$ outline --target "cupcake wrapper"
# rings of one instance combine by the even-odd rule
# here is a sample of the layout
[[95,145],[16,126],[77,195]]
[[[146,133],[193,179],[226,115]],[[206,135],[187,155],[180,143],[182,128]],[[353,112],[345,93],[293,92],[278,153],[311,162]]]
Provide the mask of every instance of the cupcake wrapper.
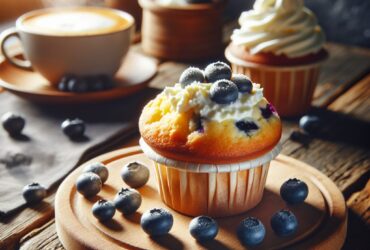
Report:
[[141,139],[140,144],[145,154],[154,161],[159,187],[160,195],[165,204],[178,212],[193,216],[206,215],[217,217],[229,216],[242,213],[254,207],[261,201],[267,177],[270,161],[277,156],[281,149],[279,144],[270,152],[259,158],[249,161],[227,165],[196,164],[183,162],[170,159],[159,155],[152,149]]
[[220,217],[233,215],[242,213],[254,207],[261,201],[266,181],[269,166],[269,162],[252,169],[234,172],[214,173],[197,173],[184,171],[155,162],[156,174],[158,179],[160,195],[165,204],[178,212],[192,216],[207,215],[215,217]]
[[264,96],[274,105],[281,116],[296,116],[305,113],[310,107],[316,85],[318,80],[321,62],[303,65],[293,66],[271,66],[247,62],[241,61],[226,53],[227,58],[230,59],[233,72],[248,75],[253,82],[260,83],[264,90]]
[[199,173],[214,173],[233,172],[245,170],[253,168],[258,167],[270,161],[276,157],[280,152],[282,148],[280,144],[278,144],[269,152],[257,158],[248,161],[228,164],[207,164],[193,163],[174,160],[163,156],[157,153],[141,138],[139,143],[144,153],[151,159],[156,162],[167,166],[172,168],[176,168],[183,171]]

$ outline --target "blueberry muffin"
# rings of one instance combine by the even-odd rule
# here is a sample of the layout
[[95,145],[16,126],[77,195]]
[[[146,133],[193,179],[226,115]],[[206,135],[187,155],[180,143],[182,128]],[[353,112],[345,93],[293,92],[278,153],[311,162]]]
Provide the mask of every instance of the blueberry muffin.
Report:
[[243,212],[256,205],[261,200],[269,163],[278,153],[278,143],[280,139],[282,127],[280,119],[275,109],[263,96],[263,89],[244,75],[238,74],[232,74],[229,66],[222,62],[216,62],[207,66],[204,70],[195,67],[191,67],[184,71],[176,84],[172,87],[167,87],[157,96],[144,107],[139,122],[141,137],[141,145],[145,154],[154,161],[158,177],[161,196],[165,203],[176,210],[189,215],[198,215],[205,214],[214,216],[229,215]]
[[263,90],[259,84],[253,83],[245,76],[237,74],[232,75],[228,65],[221,63],[216,63],[206,67],[204,74],[201,70],[194,68],[189,68],[182,75],[179,82],[172,87],[168,87],[153,100],[148,103],[143,110],[139,123],[141,135],[145,142],[157,152],[170,158],[185,161],[207,163],[223,163],[238,162],[257,157],[271,150],[279,141],[281,134],[281,122],[274,108],[263,96]]

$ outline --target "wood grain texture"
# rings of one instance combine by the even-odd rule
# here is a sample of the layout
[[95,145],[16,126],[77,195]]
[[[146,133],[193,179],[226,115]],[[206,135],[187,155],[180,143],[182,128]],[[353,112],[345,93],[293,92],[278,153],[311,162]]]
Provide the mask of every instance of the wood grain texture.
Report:
[[56,189],[52,190],[52,194],[48,197],[41,203],[25,208],[21,211],[17,213],[13,216],[8,218],[0,218],[0,249],[10,249],[14,248],[22,237],[30,232],[34,229],[40,227],[54,217],[54,200]]
[[369,180],[366,185],[361,191],[353,193],[349,199],[348,198],[347,204],[350,209],[361,218],[363,222],[365,222],[370,228],[370,180]]
[[[370,69],[367,65],[370,63],[368,50],[360,49],[333,44],[328,44],[329,51],[333,54],[339,53],[338,58],[342,58],[340,63],[333,60],[329,60],[320,79],[320,83],[316,91],[315,97],[317,98],[314,103],[320,107],[324,107],[330,104],[330,110],[321,109],[325,111],[333,111],[345,114],[345,117],[360,118],[368,121],[369,109],[368,98],[369,94],[364,94],[365,90],[368,90],[367,83],[363,80],[359,82],[361,85],[355,83]],[[288,120],[284,122],[284,132],[283,139],[285,143],[284,153],[300,159],[306,162],[316,165],[334,181],[342,191],[344,191],[348,198],[352,192],[361,189],[364,183],[368,179],[367,174],[369,170],[369,157],[365,149],[361,149],[361,145],[348,145],[343,142],[338,144],[334,141],[330,141],[318,138],[314,138],[307,148],[301,144],[287,140],[291,132],[297,128],[297,120]],[[158,74],[151,82],[150,86],[161,88],[176,81],[181,73],[189,64],[185,64],[172,62],[165,62],[160,65]],[[11,220],[16,221],[20,224],[15,228],[1,231],[1,239],[6,239],[9,237],[13,240],[17,241],[19,237],[12,238],[12,233],[21,236],[35,228],[34,224],[25,224],[25,227],[30,227],[30,229],[24,230],[21,224],[26,223],[30,218],[28,213],[22,213],[21,213]],[[364,244],[361,248],[361,242],[366,242],[366,233],[365,236],[358,238],[358,248],[351,249],[364,249]],[[355,240],[349,240],[349,243],[345,249],[349,249],[355,244]],[[328,131],[336,125],[335,120],[327,127]],[[355,227],[350,227],[350,229],[358,234],[356,228],[360,228],[355,223]],[[353,70],[348,69],[342,72],[343,67],[352,67]],[[355,64],[351,65],[347,62],[354,60]],[[55,230],[51,224],[48,230]],[[38,240],[42,241],[40,232]],[[58,239],[55,239],[55,244],[58,245]],[[330,74],[325,73],[326,70],[330,70]],[[135,49],[140,50],[138,44]],[[329,65],[334,62],[334,66]],[[357,152],[359,148],[361,152]]]
[[58,237],[55,230],[55,223],[54,219],[53,219],[46,223],[41,227],[34,230],[25,236],[22,240],[19,245],[19,249],[22,250],[46,249],[62,250],[65,249],[58,239]]

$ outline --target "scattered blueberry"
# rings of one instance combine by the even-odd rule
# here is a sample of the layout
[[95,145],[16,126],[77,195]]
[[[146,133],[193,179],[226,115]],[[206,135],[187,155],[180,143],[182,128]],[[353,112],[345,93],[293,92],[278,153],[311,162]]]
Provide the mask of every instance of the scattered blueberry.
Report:
[[171,229],[173,225],[173,217],[171,213],[165,209],[161,208],[155,208],[150,210],[149,210],[144,213],[141,218],[141,222],[140,223],[142,228],[148,235],[153,236],[158,236],[167,234]]
[[31,183],[33,184],[26,185],[23,189],[23,196],[27,203],[31,204],[33,203],[37,203],[41,201],[45,198],[47,193],[45,187],[44,187],[38,183]]
[[280,194],[284,201],[285,201],[290,204],[297,204],[303,202],[306,198],[308,194],[308,187],[306,183],[296,178],[292,178],[294,179],[290,179],[283,183],[283,184],[280,189]]
[[81,93],[87,92],[88,88],[88,85],[86,79],[83,77],[73,77],[68,80],[68,82],[67,87],[68,91],[72,92]]
[[104,80],[100,77],[97,77],[93,76],[91,77],[87,77],[87,81],[89,86],[89,90],[94,91],[101,91],[105,89],[105,84]]
[[114,87],[115,86],[115,82],[114,81],[111,77],[107,75],[102,74],[95,77],[104,83],[104,89],[110,89]]
[[238,89],[236,85],[232,82],[228,80],[218,80],[211,86],[210,91],[210,96],[211,100],[219,104],[228,104],[234,102],[238,97]]
[[310,143],[311,139],[310,136],[305,133],[303,133],[299,131],[293,131],[290,135],[290,139],[293,141],[303,144],[305,146],[306,146]]
[[107,75],[101,74],[102,75],[88,76],[76,76],[74,75],[68,74],[64,76],[63,76],[59,82],[58,85],[58,89],[61,91],[67,92],[82,93],[94,91],[99,91],[112,88],[114,87],[114,82],[112,78]]
[[237,235],[242,244],[248,246],[254,246],[259,244],[263,241],[265,237],[266,231],[264,226],[260,220],[254,217],[246,217],[239,225],[237,231]]
[[61,127],[64,133],[71,138],[76,138],[81,137],[84,135],[85,129],[85,124],[82,120],[78,119],[66,119],[61,125]]
[[21,116],[10,112],[6,112],[8,113],[3,114],[1,119],[3,128],[11,135],[17,135],[21,134],[22,131],[25,126],[25,119]]
[[69,80],[74,76],[71,75],[67,75],[63,76],[60,80],[58,84],[58,90],[66,92],[69,91],[68,88],[68,84]]
[[95,162],[90,164],[85,167],[84,166],[83,172],[92,172],[98,175],[100,178],[103,184],[105,183],[108,178],[109,174],[109,172],[107,168],[103,163],[99,162]]
[[97,174],[90,172],[86,173],[82,173],[77,179],[76,184],[77,191],[86,197],[90,197],[94,196],[99,193],[102,187],[102,182],[100,178]]
[[126,215],[134,213],[140,206],[142,201],[142,199],[140,193],[134,189],[124,188],[122,188],[116,195],[113,201],[114,204],[117,210]]
[[145,166],[144,165],[137,162],[133,162],[126,164],[122,169],[121,173],[121,177],[125,183],[129,186],[133,188],[138,188],[146,184],[149,178],[149,169]]
[[269,119],[272,115],[272,114],[276,112],[274,107],[269,103],[268,103],[265,108],[260,108],[261,112],[261,114],[265,119]]
[[183,88],[188,85],[194,82],[202,83],[205,81],[205,77],[203,72],[201,69],[194,67],[189,67],[182,73],[180,77],[179,82]]
[[299,124],[300,128],[304,130],[305,132],[310,133],[316,133],[319,129],[321,124],[320,119],[320,118],[316,116],[315,116],[308,115],[304,116],[300,119]]
[[115,213],[116,209],[114,205],[111,201],[108,201],[103,199],[98,201],[93,205],[92,210],[93,215],[100,221],[107,221],[113,218],[113,217]]
[[240,130],[244,132],[245,134],[249,135],[254,131],[259,129],[259,127],[254,122],[250,121],[239,121],[235,123],[236,127]]
[[199,216],[193,219],[192,219],[189,225],[189,229],[190,233],[196,240],[200,242],[207,241],[211,240],[215,238],[218,232],[218,226],[217,222],[213,219],[207,216]]
[[232,77],[231,81],[235,83],[238,88],[239,92],[244,93],[251,93],[253,88],[253,85],[251,80],[246,76],[242,74],[234,74]]
[[272,228],[277,235],[281,237],[284,237],[293,235],[296,231],[298,227],[298,222],[295,216],[291,211],[283,209],[275,213],[272,217],[270,222]]
[[208,65],[205,69],[205,75],[208,82],[213,83],[219,80],[225,79],[226,80],[230,80],[232,74],[230,66],[223,62],[221,62],[219,61]]

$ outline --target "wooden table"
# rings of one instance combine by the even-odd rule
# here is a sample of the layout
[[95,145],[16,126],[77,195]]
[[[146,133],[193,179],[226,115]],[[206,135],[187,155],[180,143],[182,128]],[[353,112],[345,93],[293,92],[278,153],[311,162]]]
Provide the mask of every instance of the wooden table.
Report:
[[[323,68],[318,87],[316,89],[313,104],[313,112],[326,118],[328,122],[324,126],[327,131],[335,131],[339,124],[344,124],[345,130],[339,130],[344,134],[336,134],[335,139],[331,137],[312,138],[308,146],[289,140],[290,133],[298,128],[298,119],[284,120],[283,143],[284,148],[282,153],[303,161],[315,166],[332,179],[343,193],[347,202],[349,214],[348,233],[344,249],[369,249],[370,243],[370,152],[369,148],[370,122],[370,49],[357,48],[328,43],[327,47],[332,55]],[[0,221],[0,249],[64,249],[58,238],[55,230],[54,215],[54,197],[57,187],[55,187],[47,198],[45,203],[26,208],[9,218]],[[150,86],[156,88],[162,88],[167,84],[175,82],[181,73],[190,64],[167,61],[159,61],[159,71],[157,76],[151,81]],[[122,147],[138,144],[139,135],[126,142]],[[140,51],[140,45],[134,45],[134,49]],[[352,138],[352,131],[356,132]],[[359,129],[363,130],[361,135]],[[205,63],[199,65],[204,66]]]

